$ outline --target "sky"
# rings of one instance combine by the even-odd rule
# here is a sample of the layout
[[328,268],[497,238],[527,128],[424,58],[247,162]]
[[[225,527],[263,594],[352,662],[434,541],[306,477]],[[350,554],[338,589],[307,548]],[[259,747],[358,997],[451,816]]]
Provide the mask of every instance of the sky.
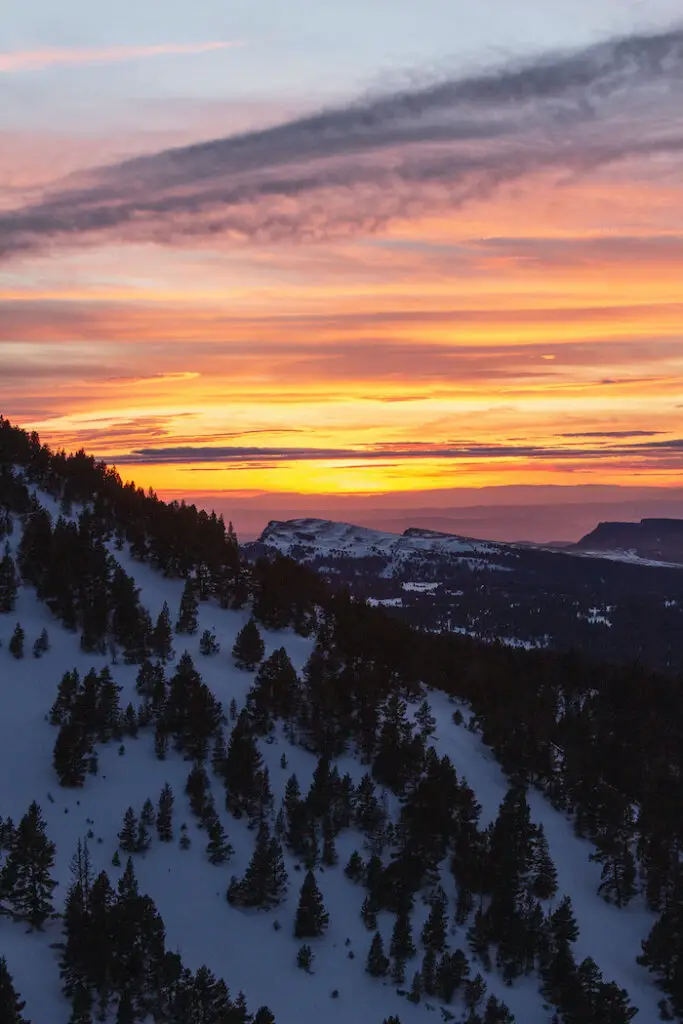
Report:
[[[585,518],[549,515],[562,506],[679,514],[683,440],[683,25],[679,0],[478,0],[287,0],[141,0],[119,0],[113,9],[81,0],[4,0],[0,31],[0,413],[67,451],[83,447],[164,497],[187,497],[218,506],[246,526],[293,511],[416,516],[448,517],[450,509],[501,505],[497,535],[513,530],[529,539],[581,533]],[[526,522],[508,510],[533,505]]]

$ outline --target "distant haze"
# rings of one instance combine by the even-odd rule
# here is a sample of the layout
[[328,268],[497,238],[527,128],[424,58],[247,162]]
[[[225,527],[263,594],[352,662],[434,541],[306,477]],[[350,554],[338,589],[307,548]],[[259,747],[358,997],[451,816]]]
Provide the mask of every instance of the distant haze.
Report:
[[[604,487],[586,488],[557,487],[551,488],[491,487],[466,495],[459,491],[454,493],[449,504],[447,495],[373,495],[364,499],[354,495],[347,498],[308,495],[240,497],[208,494],[185,497],[208,510],[214,510],[232,521],[240,539],[249,540],[258,536],[269,521],[308,517],[344,521],[400,534],[409,526],[493,540],[544,543],[577,541],[602,521],[636,521],[649,517],[683,518],[683,489],[627,488]],[[426,497],[432,499],[429,504],[417,504]],[[178,495],[161,495],[171,499]]]

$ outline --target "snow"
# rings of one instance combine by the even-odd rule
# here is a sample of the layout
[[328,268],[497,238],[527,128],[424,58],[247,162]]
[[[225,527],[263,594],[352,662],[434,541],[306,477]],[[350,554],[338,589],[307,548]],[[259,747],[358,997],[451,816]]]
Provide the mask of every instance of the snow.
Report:
[[407,592],[424,593],[428,593],[433,592],[439,588],[441,584],[438,582],[404,582],[402,585],[402,589]]
[[[207,835],[198,829],[183,790],[190,765],[172,750],[163,762],[156,759],[149,730],[124,740],[122,757],[117,742],[98,746],[99,772],[80,790],[60,789],[50,764],[57,731],[46,720],[62,673],[76,667],[82,676],[93,666],[100,670],[110,659],[81,652],[78,636],[63,630],[29,588],[21,588],[16,611],[0,618],[0,814],[18,820],[34,798],[40,804],[57,851],[58,905],[69,882],[69,863],[77,842],[92,828],[90,847],[95,869],[105,869],[114,883],[121,873],[111,862],[125,809],[131,804],[138,814],[147,796],[155,802],[167,780],[174,790],[174,844],[160,844],[155,837],[149,853],[133,858],[142,891],[151,894],[166,924],[168,948],[179,951],[190,968],[206,963],[235,993],[243,988],[252,1011],[267,1003],[280,1024],[349,1024],[377,1024],[394,1013],[406,1024],[441,1020],[431,1001],[414,1005],[398,995],[392,983],[373,980],[363,971],[371,937],[358,916],[364,892],[344,877],[342,868],[354,848],[364,849],[361,836],[344,831],[338,839],[339,866],[317,873],[331,921],[326,938],[312,942],[316,958],[311,977],[296,968],[297,943],[291,932],[302,874],[286,854],[291,888],[287,902],[269,914],[248,912],[229,906],[224,896],[231,875],[243,873],[253,849],[254,833],[224,812],[222,785],[212,780],[216,806],[236,852],[228,866],[212,867],[203,855]],[[568,822],[538,794],[529,795],[535,821],[543,822],[560,878],[561,892],[571,894],[581,931],[577,954],[594,956],[606,976],[627,988],[645,1023],[656,1020],[657,993],[634,959],[653,919],[640,905],[617,912],[595,895],[600,868],[588,861],[589,845],[575,837]],[[44,934],[27,934],[25,928],[0,917],[0,945],[33,1024],[51,1024],[67,1018],[67,1005],[61,996],[54,943],[61,940],[60,922],[47,923]],[[198,635],[174,638],[178,657],[187,647],[205,681],[226,708],[233,696],[241,707],[254,675],[235,669],[230,653],[236,636],[250,612],[223,611],[211,603],[201,605]],[[476,735],[452,722],[453,703],[440,693],[427,695],[438,723],[434,743],[475,790],[486,820],[493,818],[508,786],[498,764]],[[305,791],[316,765],[315,757],[291,745],[277,731],[274,743],[260,742],[278,807],[287,777],[294,771]],[[155,617],[167,599],[173,617],[181,599],[182,581],[165,579],[124,552],[112,552],[141,588],[141,599]],[[509,989],[494,974],[485,976],[490,990],[508,1003],[519,1024],[547,1024],[536,978],[521,979]],[[312,641],[287,632],[264,634],[267,654],[284,645],[297,670],[302,668],[312,648]],[[121,704],[135,699],[136,666],[109,665],[116,682],[122,686]],[[376,532],[338,525],[335,543],[380,544]],[[26,629],[26,658],[15,661],[6,648],[17,620]],[[199,636],[206,627],[215,631],[222,650],[212,659],[199,656]],[[49,630],[51,649],[39,662],[30,656],[32,644],[44,626]],[[350,756],[339,759],[339,769],[358,779],[368,769]],[[193,846],[181,851],[176,841],[181,822],[187,822]],[[378,920],[386,945],[394,918],[384,913]],[[451,940],[451,948],[467,947],[463,928]],[[443,883],[454,896],[454,881],[446,871]],[[280,766],[282,752],[287,752],[287,769]],[[15,548],[19,537],[16,529],[10,541]],[[431,543],[418,537],[410,543]]]
[[512,571],[509,567],[490,562],[490,557],[497,553],[514,554],[517,550],[514,545],[498,544],[425,530],[409,529],[400,535],[345,523],[309,518],[291,520],[284,522],[272,521],[262,533],[261,542],[285,555],[292,555],[305,560],[330,557],[365,558],[380,556],[389,560],[391,566],[381,575],[390,577],[404,570],[412,560],[427,555],[450,556],[474,569],[485,568],[496,571]]
[[624,550],[609,550],[597,549],[593,550],[573,548],[571,553],[576,556],[585,558],[604,559],[623,562],[636,565],[667,568],[683,569],[683,563],[650,559],[639,556],[634,549]]

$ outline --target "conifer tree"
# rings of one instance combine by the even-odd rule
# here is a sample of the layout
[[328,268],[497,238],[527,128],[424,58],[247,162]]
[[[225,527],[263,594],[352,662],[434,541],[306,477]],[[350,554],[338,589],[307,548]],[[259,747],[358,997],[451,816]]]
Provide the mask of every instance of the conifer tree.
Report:
[[356,883],[360,883],[364,880],[365,868],[363,860],[357,850],[354,850],[344,870],[345,875],[352,881]]
[[421,733],[425,740],[432,736],[436,728],[436,720],[433,714],[430,705],[426,699],[422,701],[418,710],[415,714],[415,721],[419,728]]
[[208,657],[216,655],[220,652],[220,645],[217,640],[216,635],[211,629],[205,629],[201,635],[199,648],[202,655]]
[[447,899],[445,893],[441,887],[432,901],[430,912],[421,932],[421,938],[425,948],[433,950],[437,953],[442,953],[446,947],[447,925],[446,913],[447,909]]
[[164,601],[162,609],[157,619],[151,638],[151,651],[162,665],[171,660],[174,656],[173,645],[173,637],[170,613],[168,603]]
[[0,1021],[4,1024],[31,1024],[22,1014],[25,1004],[20,998],[14,987],[12,976],[9,971],[4,955],[0,960]]
[[185,787],[185,793],[189,796],[191,810],[196,816],[202,818],[210,791],[210,782],[206,771],[201,764],[195,764],[188,775]]
[[141,813],[141,819],[147,828],[153,828],[155,824],[156,816],[153,803],[150,798],[146,798]]
[[366,969],[367,973],[374,977],[381,977],[387,975],[389,968],[389,961],[384,952],[382,937],[380,932],[376,930],[371,944],[366,964]]
[[434,948],[431,947],[426,949],[421,965],[420,971],[422,978],[424,993],[428,996],[434,996],[436,993],[436,982],[437,960]]
[[225,761],[227,752],[224,731],[221,727],[217,732],[213,747],[212,756],[212,768],[215,773],[222,777],[225,767]]
[[312,938],[320,936],[327,929],[329,922],[329,915],[325,909],[323,899],[317,884],[313,872],[309,870],[306,875],[300,891],[300,896],[295,921],[294,934],[296,938]]
[[267,823],[263,821],[260,825],[253,854],[243,879],[239,881],[234,878],[228,889],[227,897],[229,902],[238,905],[263,909],[271,909],[279,904],[285,896],[287,888],[287,875],[281,848],[276,838],[270,836]]
[[435,994],[445,1002],[450,1003],[456,990],[460,989],[468,977],[470,972],[469,963],[466,956],[461,949],[457,949],[453,954],[444,953],[438,964],[435,975]]
[[274,1016],[272,1012],[266,1005],[258,1009],[254,1015],[253,1024],[276,1024]]
[[406,958],[402,956],[395,956],[391,961],[391,977],[393,982],[398,985],[403,984],[405,980],[406,970]]
[[422,995],[423,986],[422,985],[422,978],[419,970],[414,973],[410,992],[407,997],[411,1002],[415,1004],[419,1003]]
[[61,785],[65,787],[80,787],[84,785],[88,764],[88,758],[92,750],[92,746],[86,733],[77,721],[66,721],[61,725],[55,742],[53,754],[53,766]]
[[77,985],[74,989],[71,998],[71,1014],[69,1018],[68,1024],[92,1024],[93,1020],[93,999],[91,991],[88,985],[84,982]]
[[232,652],[233,657],[238,668],[248,671],[254,671],[263,658],[265,651],[265,645],[254,619],[250,618],[237,635]]
[[378,906],[375,897],[371,894],[367,894],[361,907],[360,915],[366,928],[371,931],[376,929],[377,925],[377,916]]
[[45,824],[40,808],[34,800],[17,827],[9,854],[2,870],[0,889],[8,903],[14,917],[28,922],[32,928],[41,930],[46,919],[53,913],[52,894],[57,882],[49,875],[55,860],[55,845],[46,837]]
[[134,852],[143,854],[148,851],[151,845],[151,838],[150,833],[142,817],[138,821]]
[[50,648],[49,636],[46,628],[43,628],[37,639],[35,641],[33,647],[33,657],[37,659],[41,658],[43,654],[48,652]]
[[299,949],[297,955],[297,966],[308,973],[312,973],[312,967],[315,957],[313,951],[309,945],[303,944]]
[[536,826],[538,827],[534,845],[531,891],[536,898],[543,901],[554,899],[557,892],[558,884],[557,871],[551,856],[543,825]]
[[393,957],[400,957],[407,961],[415,956],[416,950],[413,940],[410,913],[404,911],[397,915],[392,933],[390,948],[390,955]]
[[21,659],[24,657],[24,650],[25,632],[18,622],[9,641],[8,649],[14,658]]
[[154,743],[154,748],[157,759],[161,760],[165,760],[169,744],[169,736],[161,721],[157,720],[155,728]]
[[18,588],[18,577],[15,566],[8,543],[6,543],[2,560],[0,560],[0,614],[14,612]]
[[126,853],[133,853],[137,851],[138,831],[138,820],[132,807],[128,807],[124,815],[123,824],[121,829],[118,834],[119,843],[120,849]]
[[185,583],[180,605],[179,613],[175,628],[177,634],[184,634],[193,635],[197,632],[198,626],[198,603],[194,584],[192,580],[188,578]]
[[228,863],[234,852],[234,850],[228,839],[227,835],[219,819],[216,816],[208,825],[208,833],[209,837],[206,850],[209,861],[212,865],[218,865]]
[[50,711],[50,724],[59,726],[69,719],[80,692],[80,678],[78,673],[75,669],[64,673],[58,686],[57,695]]
[[172,819],[174,798],[170,785],[166,782],[160,793],[156,818],[156,826],[159,839],[163,842],[170,842],[173,838],[173,832]]
[[325,866],[332,867],[338,863],[338,855],[336,850],[334,833],[330,817],[327,814],[323,819],[322,827],[323,839],[323,847],[321,861]]

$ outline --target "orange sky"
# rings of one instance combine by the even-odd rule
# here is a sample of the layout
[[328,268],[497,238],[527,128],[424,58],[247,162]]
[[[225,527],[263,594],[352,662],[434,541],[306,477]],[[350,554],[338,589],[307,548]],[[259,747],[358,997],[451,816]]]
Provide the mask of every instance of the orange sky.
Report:
[[[544,167],[453,205],[441,192],[420,193],[373,224],[301,237],[210,232],[202,212],[198,238],[181,221],[179,237],[102,234],[24,252],[0,264],[0,411],[67,450],[81,445],[117,465],[123,475],[164,492],[371,494],[507,484],[679,484],[683,452],[683,182],[680,162],[631,159],[571,173]],[[129,134],[81,145],[75,160],[66,141],[15,131],[2,136],[0,180],[11,184],[4,203],[11,211],[34,199],[47,179],[44,156],[51,152],[60,173],[111,159],[132,146]],[[322,192],[316,202],[346,203],[348,197]],[[306,224],[330,212],[308,204]],[[290,199],[279,210],[288,219]]]

